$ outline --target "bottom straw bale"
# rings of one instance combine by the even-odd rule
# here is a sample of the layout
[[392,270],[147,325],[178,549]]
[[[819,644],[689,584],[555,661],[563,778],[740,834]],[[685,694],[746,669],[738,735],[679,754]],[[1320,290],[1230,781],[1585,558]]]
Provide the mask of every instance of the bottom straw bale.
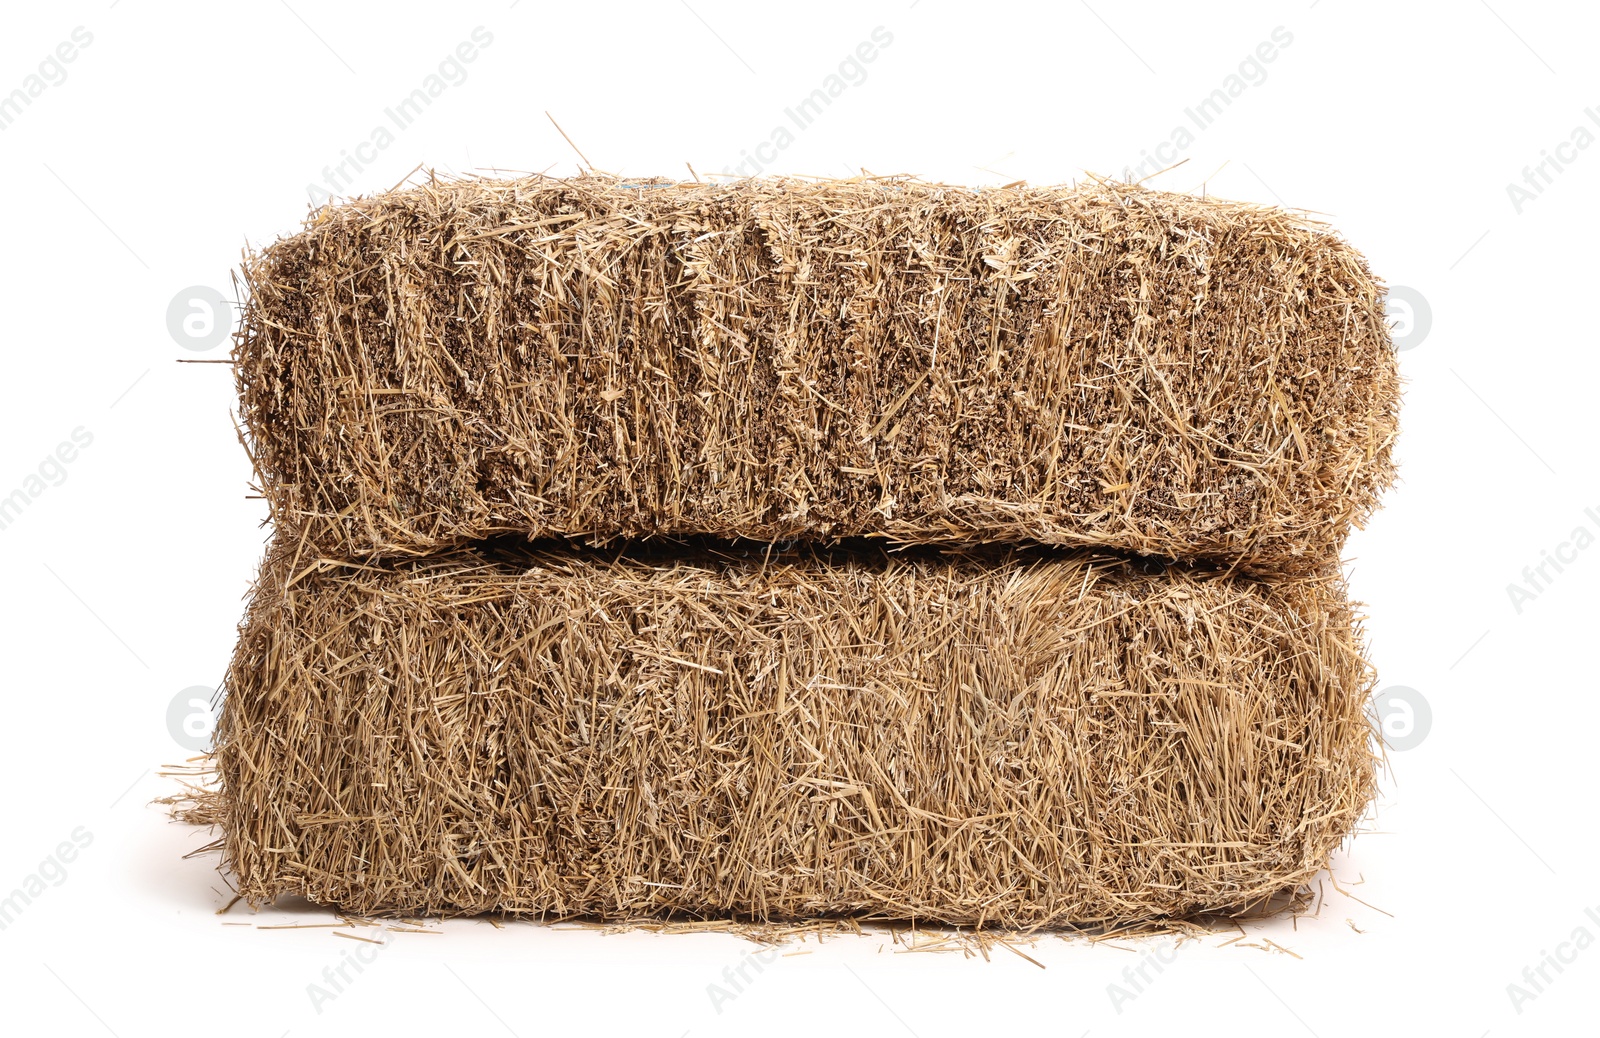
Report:
[[724,549],[671,556],[464,552],[380,569],[268,558],[228,676],[217,747],[226,866],[250,903],[293,894],[362,914],[514,913],[623,919],[667,916],[774,921],[841,915],[963,925],[1111,927],[1214,913],[1249,914],[1309,880],[1356,825],[1374,793],[1375,745],[1365,706],[1372,677],[1341,582],[1328,576],[1270,583],[1083,555],[889,555],[875,549],[773,553]]

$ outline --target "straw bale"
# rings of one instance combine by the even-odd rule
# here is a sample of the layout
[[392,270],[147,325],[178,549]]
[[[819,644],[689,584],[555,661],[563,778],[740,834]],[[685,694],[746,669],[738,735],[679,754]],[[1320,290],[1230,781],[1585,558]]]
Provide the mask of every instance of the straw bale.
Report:
[[317,210],[301,231],[245,259],[246,312],[234,354],[248,441],[278,529],[329,557],[413,556],[502,534],[603,543],[616,539],[711,537],[768,541],[875,537],[901,544],[1035,542],[1227,562],[1263,571],[1305,572],[1326,564],[1390,482],[1399,385],[1380,286],[1359,254],[1319,222],[1278,209],[1107,184],[969,190],[901,179],[751,180],[720,186],[590,177],[438,181]]
[[1061,552],[891,553],[859,544],[827,550],[735,547],[578,554],[567,548],[486,548],[379,566],[301,559],[283,547],[265,564],[228,677],[217,745],[225,855],[240,894],[255,904],[294,894],[360,914],[511,913],[555,917],[783,920],[843,916],[966,925],[1111,927],[1211,913],[1249,913],[1309,880],[1356,825],[1374,792],[1374,742],[1364,707],[1372,675],[1362,656],[1358,622],[1334,577],[1261,581],[1217,572]]

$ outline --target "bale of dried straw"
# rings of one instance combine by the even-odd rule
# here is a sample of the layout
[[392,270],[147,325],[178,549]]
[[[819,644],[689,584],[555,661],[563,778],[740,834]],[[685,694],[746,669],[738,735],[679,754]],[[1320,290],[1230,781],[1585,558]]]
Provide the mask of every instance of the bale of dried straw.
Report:
[[1300,572],[1329,560],[1390,480],[1398,380],[1379,286],[1361,256],[1321,224],[1278,209],[1112,185],[968,190],[901,180],[634,183],[594,177],[440,181],[319,210],[300,232],[246,259],[246,311],[235,355],[246,432],[278,527],[330,557],[415,555],[498,534],[586,539],[711,536],[763,540],[883,537],[903,544],[1037,541]]
[[547,549],[529,554],[467,551],[380,567],[272,558],[242,627],[217,736],[226,862],[251,903],[296,894],[357,913],[511,913],[615,919],[674,915],[771,921],[838,914],[959,924],[1108,926],[1210,913],[1245,913],[1311,877],[1354,826],[1373,794],[1374,760],[1357,621],[1331,577],[1267,582],[1188,569],[1150,575],[1120,560],[1073,555],[892,555],[853,546],[849,551],[630,553],[595,559]]

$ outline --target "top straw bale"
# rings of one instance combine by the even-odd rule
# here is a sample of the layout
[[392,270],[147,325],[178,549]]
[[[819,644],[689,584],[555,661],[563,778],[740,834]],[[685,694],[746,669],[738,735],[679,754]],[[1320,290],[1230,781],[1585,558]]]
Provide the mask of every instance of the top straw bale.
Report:
[[904,179],[756,180],[717,185],[589,177],[441,180],[317,210],[301,231],[245,259],[245,317],[234,352],[246,437],[278,527],[328,557],[409,556],[504,533],[603,542],[618,538],[885,539],[895,543],[1045,542],[1299,573],[1326,565],[1391,481],[1399,382],[1379,285],[1358,253],[1317,221],[1279,209],[1106,184],[968,190]]

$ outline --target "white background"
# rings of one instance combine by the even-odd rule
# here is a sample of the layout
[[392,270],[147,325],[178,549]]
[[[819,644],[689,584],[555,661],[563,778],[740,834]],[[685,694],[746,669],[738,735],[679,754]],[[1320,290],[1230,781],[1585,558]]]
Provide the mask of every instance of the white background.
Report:
[[[0,250],[0,497],[20,487],[79,426],[94,439],[0,536],[6,738],[1,759],[0,897],[42,871],[54,881],[0,932],[0,1024],[10,1033],[303,1035],[460,1029],[485,1034],[975,1033],[1021,1025],[1042,1034],[1424,1033],[1469,1036],[1593,1032],[1600,944],[1562,946],[1580,927],[1600,941],[1593,796],[1600,547],[1584,549],[1518,611],[1507,589],[1581,527],[1600,535],[1594,300],[1600,147],[1573,151],[1537,196],[1514,203],[1506,188],[1583,125],[1600,101],[1595,15],[1573,4],[1355,2],[961,5],[949,0],[855,4],[621,3],[171,3],[94,1],[9,8],[0,44],[0,96],[17,88],[80,26],[93,40],[0,134],[5,249]],[[795,174],[910,173],[955,183],[1058,182],[1135,167],[1281,25],[1293,39],[1153,186],[1292,205],[1326,214],[1391,285],[1412,287],[1432,309],[1429,331],[1407,315],[1401,483],[1349,551],[1383,687],[1412,687],[1431,705],[1432,728],[1415,748],[1393,753],[1374,821],[1332,864],[1338,882],[1377,910],[1326,889],[1319,917],[1268,923],[1237,944],[1042,940],[1023,958],[899,953],[884,935],[836,940],[770,964],[720,1008],[707,991],[753,947],[730,936],[601,935],[526,924],[447,923],[441,936],[397,935],[334,1000],[314,1006],[310,986],[362,945],[317,929],[264,931],[247,924],[329,920],[312,908],[214,914],[226,899],[211,857],[180,858],[209,838],[148,804],[173,788],[153,770],[187,755],[168,732],[167,705],[182,689],[219,683],[265,533],[231,421],[231,372],[168,334],[168,303],[194,285],[226,292],[241,251],[295,230],[315,184],[479,25],[493,35],[466,74],[352,181],[355,193],[390,188],[421,162],[442,170],[576,170],[576,155],[543,114],[549,109],[597,168],[671,178],[732,168],[879,25],[893,41],[768,170]],[[1157,949],[1173,961],[1131,1001],[1115,1006],[1107,987]],[[1558,950],[1574,960],[1535,991],[1522,973]],[[47,862],[78,827],[92,842],[62,867]],[[1265,936],[1299,956],[1254,948]]]

